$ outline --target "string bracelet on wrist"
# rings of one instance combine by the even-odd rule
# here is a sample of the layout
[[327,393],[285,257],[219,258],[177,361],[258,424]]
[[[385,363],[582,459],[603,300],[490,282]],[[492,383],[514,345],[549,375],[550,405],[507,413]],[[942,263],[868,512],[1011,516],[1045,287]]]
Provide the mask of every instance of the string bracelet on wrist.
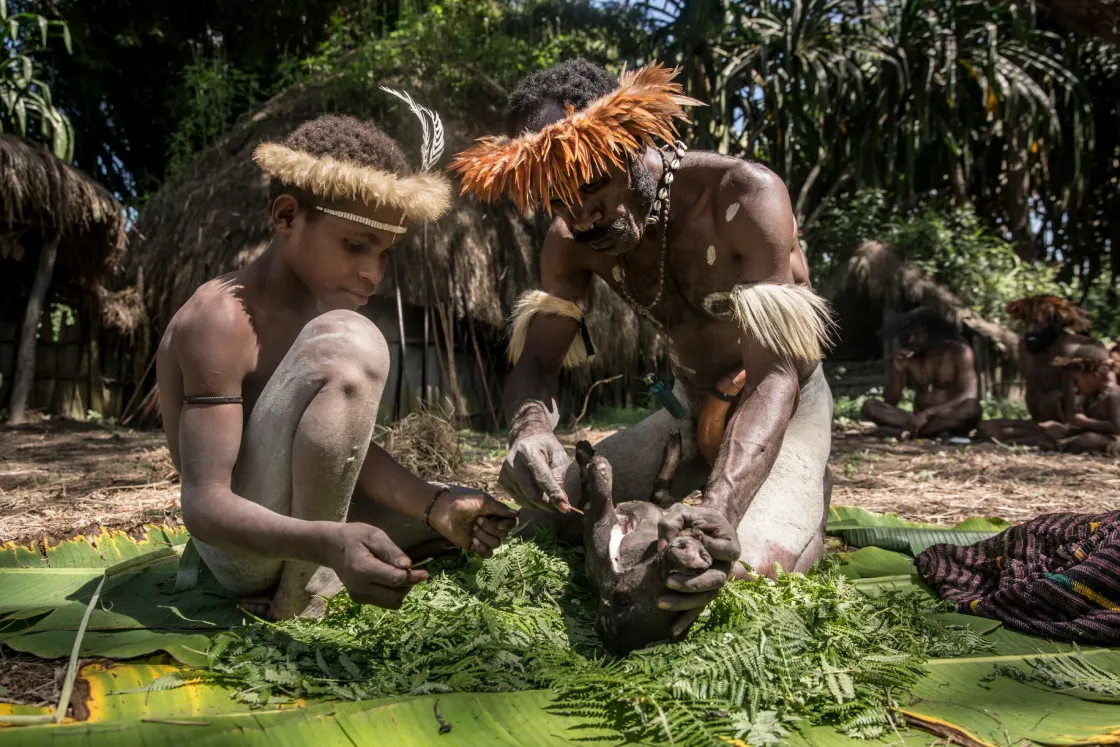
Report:
[[446,493],[450,494],[450,489],[445,486],[441,486],[436,492],[430,501],[424,513],[424,520],[426,525],[431,529],[437,531],[430,523],[429,519],[432,508],[440,496]]

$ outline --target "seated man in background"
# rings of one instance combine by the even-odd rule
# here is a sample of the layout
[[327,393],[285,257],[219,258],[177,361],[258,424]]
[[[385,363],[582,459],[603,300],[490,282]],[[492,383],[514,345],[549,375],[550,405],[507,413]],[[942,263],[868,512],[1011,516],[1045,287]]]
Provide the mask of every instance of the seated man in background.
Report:
[[358,313],[383,277],[390,253],[411,222],[434,220],[450,207],[450,185],[432,172],[413,173],[396,143],[370,122],[326,115],[300,126],[283,143],[262,143],[253,158],[270,179],[272,238],[266,250],[249,265],[203,284],[171,320],[157,352],[157,371],[163,423],[172,459],[182,478],[182,517],[203,560],[226,590],[242,598],[246,610],[277,619],[322,613],[325,598],[346,587],[353,601],[397,609],[413,585],[428,578],[402,550],[441,536],[462,549],[488,556],[517,521],[514,513],[485,493],[429,483],[405,469],[371,440],[389,368],[389,348],[374,322]]
[[1067,374],[1071,380],[1078,396],[1078,407],[1068,414],[1064,422],[1044,422],[1039,426],[1052,441],[1058,450],[1073,453],[1095,453],[1115,456],[1120,454],[1120,391],[1115,372],[1117,359],[1103,360],[1093,357],[1068,358],[1060,357],[1053,360],[1053,365]]
[[[883,400],[869,399],[863,404],[862,417],[879,425],[883,431],[892,435],[932,438],[944,435],[967,436],[980,420],[982,415],[978,397],[978,378],[975,371],[971,348],[962,341],[956,328],[941,318],[940,314],[930,308],[918,308],[903,316],[884,332],[892,338],[897,338],[901,346],[894,356]],[[915,391],[914,412],[907,412],[897,406],[907,386]]]
[[978,436],[1008,444],[1054,448],[1056,443],[1054,435],[1048,434],[1047,429],[1061,437],[1061,425],[1083,408],[1073,380],[1055,361],[1060,358],[1084,358],[1106,362],[1108,354],[1102,343],[1081,333],[1089,329],[1089,319],[1083,310],[1058,297],[1045,295],[1025,298],[1008,304],[1007,313],[1024,329],[1019,348],[1020,363],[1025,381],[1025,399],[1031,420],[1004,419],[985,421],[978,427]]

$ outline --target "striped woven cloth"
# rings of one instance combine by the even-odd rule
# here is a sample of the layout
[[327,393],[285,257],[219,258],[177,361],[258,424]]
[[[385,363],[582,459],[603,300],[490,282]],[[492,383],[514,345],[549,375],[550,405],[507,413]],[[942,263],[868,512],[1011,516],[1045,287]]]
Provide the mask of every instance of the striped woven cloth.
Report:
[[995,536],[967,547],[942,544],[931,546],[916,557],[915,564],[922,577],[942,598],[955,602],[958,611],[1000,620],[1011,628],[1056,640],[1088,641],[1120,644],[1120,511],[1103,514],[1054,513],[1008,529]]

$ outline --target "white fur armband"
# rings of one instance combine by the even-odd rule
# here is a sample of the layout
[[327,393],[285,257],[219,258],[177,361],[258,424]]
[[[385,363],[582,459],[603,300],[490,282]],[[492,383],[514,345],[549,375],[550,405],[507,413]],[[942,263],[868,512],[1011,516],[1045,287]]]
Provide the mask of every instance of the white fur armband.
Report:
[[730,293],[717,293],[709,295],[704,301],[705,310],[714,317],[734,320],[744,332],[753,336],[762,346],[783,358],[810,361],[822,360],[824,348],[832,344],[831,336],[835,327],[830,304],[806,286],[795,284],[756,283],[736,286]]
[[524,349],[531,320],[536,314],[549,314],[568,318],[581,323],[581,329],[570,346],[563,361],[563,367],[575,367],[585,364],[589,358],[582,331],[583,312],[580,305],[539,290],[532,290],[524,293],[519,297],[510,320],[509,327],[510,342],[508,350],[509,359],[513,364],[518,361]]

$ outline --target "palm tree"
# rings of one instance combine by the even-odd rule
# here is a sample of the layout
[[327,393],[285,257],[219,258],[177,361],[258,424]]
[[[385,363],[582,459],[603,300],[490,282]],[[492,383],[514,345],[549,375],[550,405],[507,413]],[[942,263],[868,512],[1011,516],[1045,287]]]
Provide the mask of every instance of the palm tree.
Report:
[[35,55],[47,49],[50,36],[55,33],[61,36],[67,51],[71,52],[71,38],[67,25],[62,20],[49,20],[43,16],[27,12],[9,13],[6,0],[0,0],[0,29],[8,36],[4,41],[4,61],[0,66],[0,132],[9,131],[47,141],[58,158],[69,162],[73,156],[73,131],[68,117],[56,107],[52,99],[50,86],[41,78]]

